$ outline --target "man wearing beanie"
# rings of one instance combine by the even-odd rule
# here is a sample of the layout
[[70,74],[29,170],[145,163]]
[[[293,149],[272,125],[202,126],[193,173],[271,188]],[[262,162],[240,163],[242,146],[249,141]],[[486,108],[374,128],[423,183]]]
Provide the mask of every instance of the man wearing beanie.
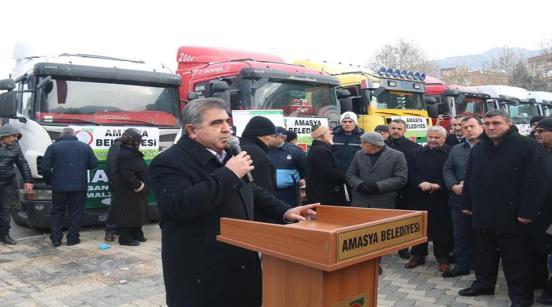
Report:
[[309,150],[307,161],[306,190],[308,201],[312,203],[318,203],[332,205],[346,205],[347,201],[345,185],[345,172],[339,168],[336,158],[332,151],[331,146],[333,139],[332,133],[327,126],[319,125],[314,125],[311,131],[312,144]]
[[406,185],[408,174],[407,161],[402,153],[385,145],[383,138],[378,132],[369,132],[361,135],[362,149],[356,153],[346,174],[346,180],[352,190],[352,205],[359,207],[393,209],[397,195],[397,190]]
[[332,150],[338,162],[338,167],[345,173],[349,167],[354,156],[361,148],[361,144],[360,137],[364,132],[361,128],[357,127],[358,123],[357,115],[352,112],[344,112],[340,118],[340,126],[333,130],[334,139],[333,140]]
[[268,154],[268,151],[278,145],[278,141],[276,138],[276,127],[268,118],[261,116],[252,117],[243,131],[240,143],[242,150],[247,152],[250,155],[253,162],[254,169],[251,173],[257,186],[259,186],[272,193],[275,191],[275,167]]

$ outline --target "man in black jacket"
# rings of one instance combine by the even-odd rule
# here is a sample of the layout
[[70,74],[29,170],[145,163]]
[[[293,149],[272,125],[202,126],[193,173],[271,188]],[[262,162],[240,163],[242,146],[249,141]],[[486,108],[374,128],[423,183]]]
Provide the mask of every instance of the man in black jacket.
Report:
[[464,197],[461,206],[463,212],[472,216],[472,225],[474,229],[474,266],[476,279],[471,286],[458,292],[463,296],[474,296],[494,293],[500,257],[508,285],[508,292],[513,306],[530,306],[533,302],[533,289],[531,271],[531,248],[530,238],[533,227],[532,223],[537,216],[547,188],[545,168],[544,149],[533,139],[521,136],[513,126],[507,114],[500,110],[493,110],[486,113],[484,117],[485,133],[478,144],[473,147],[469,160],[463,189]]
[[9,236],[10,224],[10,212],[7,197],[9,190],[13,188],[15,173],[14,165],[18,165],[17,166],[24,179],[24,189],[26,193],[31,192],[33,188],[31,172],[17,141],[22,137],[18,130],[10,124],[6,124],[0,128],[0,241],[6,244],[15,245],[16,241]]
[[364,130],[357,126],[358,122],[357,115],[353,112],[348,111],[342,114],[340,118],[340,126],[335,128],[332,132],[333,134],[333,139],[332,150],[338,162],[338,166],[344,173],[348,170],[355,155],[361,148],[361,141],[360,137],[364,132]]
[[[403,153],[407,161],[408,161],[413,150],[422,146],[408,139],[404,136],[407,129],[407,125],[405,121],[397,117],[390,122],[390,133],[389,138],[385,142],[388,146]],[[409,205],[408,200],[408,189],[410,184],[408,183],[401,189],[397,190],[397,197],[395,201],[395,209],[408,209]],[[410,259],[410,254],[407,248],[399,251],[399,256],[403,259]]]
[[50,214],[51,230],[50,238],[54,247],[60,247],[63,235],[62,228],[64,224],[66,212],[68,210],[69,224],[67,236],[67,245],[69,246],[81,243],[80,238],[79,231],[84,213],[86,197],[86,192],[88,188],[87,175],[87,170],[92,169],[97,167],[97,159],[89,145],[81,142],[75,136],[75,131],[71,128],[64,128],[59,138],[52,144],[48,146],[41,163],[42,173],[47,184],[51,186],[52,192],[52,209]]
[[331,149],[331,145],[333,141],[332,131],[328,127],[321,125],[314,125],[311,131],[312,142],[307,159],[306,174],[306,193],[309,202],[331,205],[345,205],[350,201],[347,196],[347,191],[345,183],[345,172],[339,168],[337,160]]
[[249,154],[253,162],[254,169],[251,173],[254,179],[256,185],[261,187],[270,192],[274,193],[276,185],[275,182],[275,167],[268,153],[269,150],[277,146],[278,141],[276,138],[276,127],[268,118],[261,116],[253,116],[244,128],[240,142],[241,148]]
[[261,270],[259,258],[257,253],[226,244],[215,240],[220,230],[220,217],[226,217],[252,220],[256,210],[281,222],[301,220],[314,216],[313,205],[301,206],[294,208],[276,199],[267,191],[243,179],[246,174],[254,169],[250,156],[245,151],[233,156],[227,149],[231,128],[224,100],[213,98],[193,100],[186,105],[182,115],[183,135],[177,143],[154,158],[150,166],[150,180],[161,212],[162,248],[162,261],[168,306],[230,306],[257,307],[261,305]]
[[462,115],[457,115],[452,119],[451,126],[451,132],[447,137],[445,143],[447,145],[452,147],[463,142],[464,140],[462,126],[462,120],[464,116]]

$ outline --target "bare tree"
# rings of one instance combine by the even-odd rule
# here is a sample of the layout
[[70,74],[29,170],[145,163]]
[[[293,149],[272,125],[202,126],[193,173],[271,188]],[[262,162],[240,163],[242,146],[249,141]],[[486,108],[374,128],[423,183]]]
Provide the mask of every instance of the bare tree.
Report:
[[508,46],[504,46],[502,49],[501,54],[497,57],[491,60],[484,66],[483,70],[489,72],[493,72],[495,73],[500,72],[508,74],[511,74],[518,62],[522,60],[522,56],[512,48]]
[[374,56],[372,61],[368,66],[374,70],[377,70],[381,67],[388,67],[405,70],[425,72],[427,74],[434,74],[438,73],[438,68],[436,64],[428,60],[426,52],[415,43],[404,39],[399,39],[395,44],[385,44]]

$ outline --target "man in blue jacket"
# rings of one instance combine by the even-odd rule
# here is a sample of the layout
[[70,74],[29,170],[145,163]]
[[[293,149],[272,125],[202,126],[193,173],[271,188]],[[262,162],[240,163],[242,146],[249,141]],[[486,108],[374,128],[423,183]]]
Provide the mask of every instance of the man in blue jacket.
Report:
[[276,169],[276,188],[274,192],[275,196],[279,199],[294,207],[300,205],[299,192],[299,186],[304,183],[306,160],[306,154],[298,147],[287,142],[286,143],[287,136],[283,127],[276,127],[276,133],[279,144],[268,153]]
[[86,144],[78,141],[73,128],[64,128],[59,138],[47,148],[41,164],[43,176],[47,184],[51,186],[52,190],[52,209],[50,213],[51,227],[51,231],[50,238],[54,247],[60,247],[63,235],[62,229],[66,210],[68,207],[70,223],[67,235],[67,246],[79,244],[81,242],[79,238],[79,231],[84,211],[87,187],[87,170],[92,169],[97,167],[97,160],[91,148]]

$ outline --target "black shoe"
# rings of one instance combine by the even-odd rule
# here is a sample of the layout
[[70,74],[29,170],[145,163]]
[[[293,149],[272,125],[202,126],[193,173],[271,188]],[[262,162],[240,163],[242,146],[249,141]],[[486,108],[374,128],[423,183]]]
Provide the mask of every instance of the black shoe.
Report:
[[57,247],[61,246],[62,242],[60,241],[53,241],[52,243],[53,247]]
[[136,238],[134,239],[137,241],[141,242],[145,242],[147,241],[147,237],[146,239],[143,235],[142,237]]
[[545,305],[552,305],[552,294],[546,291],[543,291],[541,295],[537,297],[535,301],[538,303]]
[[492,288],[480,288],[468,287],[470,288],[466,288],[459,291],[459,295],[464,296],[472,297],[482,295],[494,295],[496,289]]
[[114,233],[112,232],[106,232],[104,239],[107,242],[113,242],[115,240],[114,235]]
[[406,260],[410,259],[411,255],[409,251],[407,250],[409,249],[402,249],[398,251],[399,256],[401,259],[405,259]]
[[81,241],[80,239],[79,239],[75,239],[77,240],[68,240],[67,242],[67,246],[71,246],[76,245],[82,242]]
[[9,236],[9,234],[6,234],[2,236],[1,239],[2,242],[8,245],[16,245],[17,243],[14,239]]
[[470,271],[466,270],[457,270],[456,268],[454,269],[449,271],[442,274],[442,277],[447,278],[456,277],[470,274]]
[[135,240],[130,241],[126,242],[122,241],[124,242],[119,241],[120,246],[121,245],[130,246],[136,246],[140,245],[140,242]]

